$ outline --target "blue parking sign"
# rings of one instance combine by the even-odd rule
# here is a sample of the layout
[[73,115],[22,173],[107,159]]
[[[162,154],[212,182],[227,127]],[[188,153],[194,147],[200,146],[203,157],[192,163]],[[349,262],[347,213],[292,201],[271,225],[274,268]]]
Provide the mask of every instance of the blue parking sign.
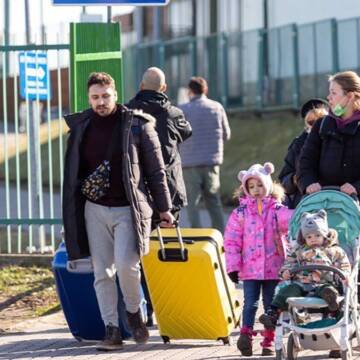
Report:
[[53,4],[56,5],[110,5],[108,6],[117,5],[165,5],[167,4],[169,0],[53,0]]
[[47,53],[34,51],[29,51],[25,52],[19,52],[20,86],[20,95],[23,99],[36,100],[36,99],[43,100],[51,99],[50,80],[48,74]]

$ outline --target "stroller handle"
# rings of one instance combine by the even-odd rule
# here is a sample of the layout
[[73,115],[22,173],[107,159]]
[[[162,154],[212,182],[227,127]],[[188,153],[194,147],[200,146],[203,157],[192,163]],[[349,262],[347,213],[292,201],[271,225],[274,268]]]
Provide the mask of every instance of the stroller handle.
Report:
[[290,272],[292,276],[301,271],[307,271],[305,270],[313,271],[317,270],[330,271],[338,275],[343,280],[347,279],[346,278],[345,274],[342,271],[335,267],[326,265],[303,265],[305,266],[300,266],[290,270]]
[[[321,190],[330,190],[341,191],[340,188],[340,186],[335,186],[336,185],[332,186],[322,186]],[[354,192],[349,195],[354,201],[358,203],[359,201],[358,197],[356,192]]]

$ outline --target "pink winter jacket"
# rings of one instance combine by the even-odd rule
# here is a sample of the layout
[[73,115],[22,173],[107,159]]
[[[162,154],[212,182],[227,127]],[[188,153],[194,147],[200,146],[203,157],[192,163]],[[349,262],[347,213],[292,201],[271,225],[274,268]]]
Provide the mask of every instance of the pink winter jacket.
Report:
[[224,243],[227,273],[238,271],[240,280],[263,280],[278,279],[278,274],[280,269],[284,262],[284,253],[289,222],[294,210],[291,210],[281,204],[271,196],[262,199],[262,215],[259,214],[257,206],[257,199],[250,197],[241,197],[239,207],[232,211],[226,226],[224,238]]

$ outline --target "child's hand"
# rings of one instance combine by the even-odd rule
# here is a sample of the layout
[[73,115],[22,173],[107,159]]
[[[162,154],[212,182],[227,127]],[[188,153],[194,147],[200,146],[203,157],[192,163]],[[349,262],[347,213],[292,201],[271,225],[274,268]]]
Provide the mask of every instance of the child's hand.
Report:
[[282,279],[285,280],[290,280],[291,276],[290,272],[289,270],[285,270],[281,275]]
[[342,280],[343,285],[346,287],[350,286],[349,285],[349,280],[346,278]]
[[237,284],[239,281],[238,271],[235,271],[228,273],[229,278],[230,278],[233,283]]

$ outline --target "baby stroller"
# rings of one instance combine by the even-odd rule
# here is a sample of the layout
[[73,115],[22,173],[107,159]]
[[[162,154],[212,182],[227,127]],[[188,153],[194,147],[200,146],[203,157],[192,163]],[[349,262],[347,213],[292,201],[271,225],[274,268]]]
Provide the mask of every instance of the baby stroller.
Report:
[[[285,359],[297,359],[300,350],[312,350],[316,351],[325,350],[340,350],[342,359],[352,359],[353,349],[360,346],[360,337],[359,328],[360,324],[357,291],[357,283],[359,255],[360,213],[358,203],[350,196],[332,189],[328,189],[307,196],[298,205],[292,218],[289,228],[289,238],[290,248],[294,249],[300,225],[300,217],[303,212],[313,212],[323,209],[327,210],[329,227],[338,230],[339,244],[346,252],[352,265],[352,272],[348,280],[349,286],[342,286],[343,273],[335,267],[322,265],[301,266],[291,271],[295,273],[299,271],[310,270],[331,271],[334,279],[343,291],[339,299],[340,308],[336,316],[329,311],[326,302],[320,298],[308,296],[288,299],[288,311],[281,313],[275,329],[275,342],[276,360]],[[284,345],[284,336],[288,332],[287,346]]]

